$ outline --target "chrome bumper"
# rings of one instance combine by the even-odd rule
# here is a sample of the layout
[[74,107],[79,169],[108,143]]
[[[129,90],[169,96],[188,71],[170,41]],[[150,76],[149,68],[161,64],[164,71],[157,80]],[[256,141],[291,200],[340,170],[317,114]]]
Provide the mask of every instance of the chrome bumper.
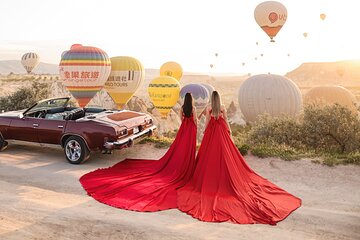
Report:
[[104,144],[104,148],[110,150],[116,149],[120,149],[124,147],[128,147],[132,146],[135,140],[142,137],[145,137],[145,135],[151,135],[152,133],[156,128],[156,126],[154,125],[146,129],[131,136],[119,140],[115,142],[105,142]]

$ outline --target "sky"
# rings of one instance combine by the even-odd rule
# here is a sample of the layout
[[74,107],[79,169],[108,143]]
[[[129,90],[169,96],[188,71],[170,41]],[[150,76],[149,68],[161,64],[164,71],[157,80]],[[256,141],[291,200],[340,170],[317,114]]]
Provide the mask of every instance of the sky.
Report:
[[[283,74],[296,68],[304,62],[327,62],[360,59],[360,25],[358,0],[279,0],[287,9],[288,15],[286,23],[275,38],[276,43],[271,43],[269,38],[257,24],[254,18],[254,10],[261,1],[253,0],[87,0],[2,0],[0,11],[0,60],[20,60],[22,55],[27,52],[35,52],[39,54],[42,62],[59,64],[62,51],[68,50],[72,44],[78,43],[103,49],[110,57],[119,56],[132,56],[141,61],[146,68],[158,68],[167,61],[179,62],[185,72],[198,72],[210,74],[223,73],[255,74],[262,73],[269,73]],[[321,12],[326,14],[326,20],[319,19]],[[307,39],[303,35],[304,31],[308,33]]]

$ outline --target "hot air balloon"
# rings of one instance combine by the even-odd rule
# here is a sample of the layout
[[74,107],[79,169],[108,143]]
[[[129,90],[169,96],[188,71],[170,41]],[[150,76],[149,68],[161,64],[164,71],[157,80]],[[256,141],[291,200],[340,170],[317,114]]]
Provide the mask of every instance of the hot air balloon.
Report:
[[245,62],[243,62],[242,65],[243,67],[245,64]]
[[181,77],[182,77],[183,71],[181,65],[175,62],[165,62],[160,68],[160,76],[168,76],[173,77],[179,81],[180,81]]
[[210,64],[210,68],[213,68],[213,64]]
[[201,83],[201,85],[205,87],[208,91],[209,95],[209,102],[211,97],[211,96],[213,92],[214,90],[215,92],[215,88],[211,85],[206,83]]
[[215,57],[218,57],[218,53],[215,53]]
[[302,96],[298,87],[290,80],[280,75],[266,74],[260,74],[248,78],[241,86],[238,93],[239,106],[247,122],[254,122],[258,116],[264,113],[268,113],[272,116],[278,116],[282,114],[286,114],[292,116],[294,116],[299,113],[302,107]]
[[325,20],[326,16],[326,14],[322,13],[320,15],[321,20]]
[[159,76],[151,81],[148,87],[148,91],[150,99],[154,106],[160,113],[163,118],[167,118],[168,114],[179,98],[180,86],[179,82],[175,78],[168,76]]
[[181,88],[180,94],[181,104],[183,103],[184,99],[186,93],[189,92],[191,93],[193,98],[195,102],[195,106],[197,111],[197,115],[198,115],[204,110],[207,105],[209,101],[210,96],[208,91],[206,87],[200,84],[188,84]]
[[355,112],[356,112],[357,108],[356,107],[356,98],[354,94],[353,94],[347,89],[341,86],[333,85],[325,85],[321,86],[317,86],[312,88],[305,93],[304,98],[304,103],[307,104],[318,104],[322,105],[326,104],[331,105],[336,103],[348,108],[349,109]]
[[305,38],[309,35],[308,34],[307,32],[304,32],[303,35]]
[[108,78],[111,71],[111,63],[107,53],[98,48],[89,46],[83,46],[80,44],[73,44],[69,51],[64,52],[59,65],[60,76],[65,86],[78,102],[80,107],[85,107],[88,103],[104,85]]
[[30,52],[29,53],[25,53],[22,57],[21,62],[24,68],[26,69],[27,73],[29,73],[38,65],[40,61],[40,58],[36,53]]
[[343,76],[345,73],[345,68],[342,66],[338,66],[336,69],[337,74],[341,77],[343,77]]
[[274,1],[267,1],[262,3],[261,3],[255,8],[254,15],[255,19],[257,23],[270,38],[271,42],[275,42],[273,39],[277,34],[285,23],[287,18],[287,10],[284,5],[278,2]]
[[262,53],[259,55],[262,57],[265,55]]
[[106,82],[104,87],[114,101],[118,107],[118,109],[122,109],[124,106],[131,98],[144,80],[145,72],[142,63],[138,60],[132,57],[124,56],[120,56],[111,58],[111,72],[109,77]]

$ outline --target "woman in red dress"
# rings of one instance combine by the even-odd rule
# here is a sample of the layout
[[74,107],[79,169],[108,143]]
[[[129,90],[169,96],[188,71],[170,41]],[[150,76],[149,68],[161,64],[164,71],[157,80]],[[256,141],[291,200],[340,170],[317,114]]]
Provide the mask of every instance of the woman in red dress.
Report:
[[191,94],[187,93],[185,96],[184,103],[181,109],[182,123],[178,131],[176,138],[164,156],[160,160],[127,159],[109,168],[96,170],[86,174],[80,178],[80,182],[89,195],[100,202],[119,208],[138,211],[158,211],[177,207],[177,196],[176,189],[184,185],[191,177],[195,168],[196,141],[197,123],[196,112]]
[[261,223],[274,225],[278,222],[284,219],[293,211],[301,206],[301,200],[280,188],[266,179],[258,175],[249,167],[233,142],[231,138],[225,107],[221,103],[219,94],[214,90],[211,100],[211,107],[209,106],[206,111],[206,128],[202,142],[196,158],[197,164],[193,176],[187,184],[178,190],[178,208],[182,211],[200,220],[210,222],[220,222],[229,221],[235,223],[244,224]]

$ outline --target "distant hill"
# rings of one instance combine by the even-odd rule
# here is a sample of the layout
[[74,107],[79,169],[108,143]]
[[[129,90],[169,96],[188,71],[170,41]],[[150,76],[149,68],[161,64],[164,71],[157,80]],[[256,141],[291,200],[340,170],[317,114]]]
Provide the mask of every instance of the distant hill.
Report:
[[[26,70],[24,68],[21,63],[21,61],[15,60],[2,60],[4,61],[0,61],[0,74],[1,74],[5,75],[10,73],[11,72],[15,74],[26,74]],[[40,62],[38,66],[32,71],[36,74],[57,74],[59,73],[58,66],[57,64],[52,64]]]
[[360,85],[360,60],[356,60],[352,61],[348,60],[349,61],[331,62],[319,62],[303,63],[297,68],[292,71],[287,73],[286,76],[292,80],[297,84],[301,86],[312,86],[324,84],[336,84],[345,86],[349,86]]

